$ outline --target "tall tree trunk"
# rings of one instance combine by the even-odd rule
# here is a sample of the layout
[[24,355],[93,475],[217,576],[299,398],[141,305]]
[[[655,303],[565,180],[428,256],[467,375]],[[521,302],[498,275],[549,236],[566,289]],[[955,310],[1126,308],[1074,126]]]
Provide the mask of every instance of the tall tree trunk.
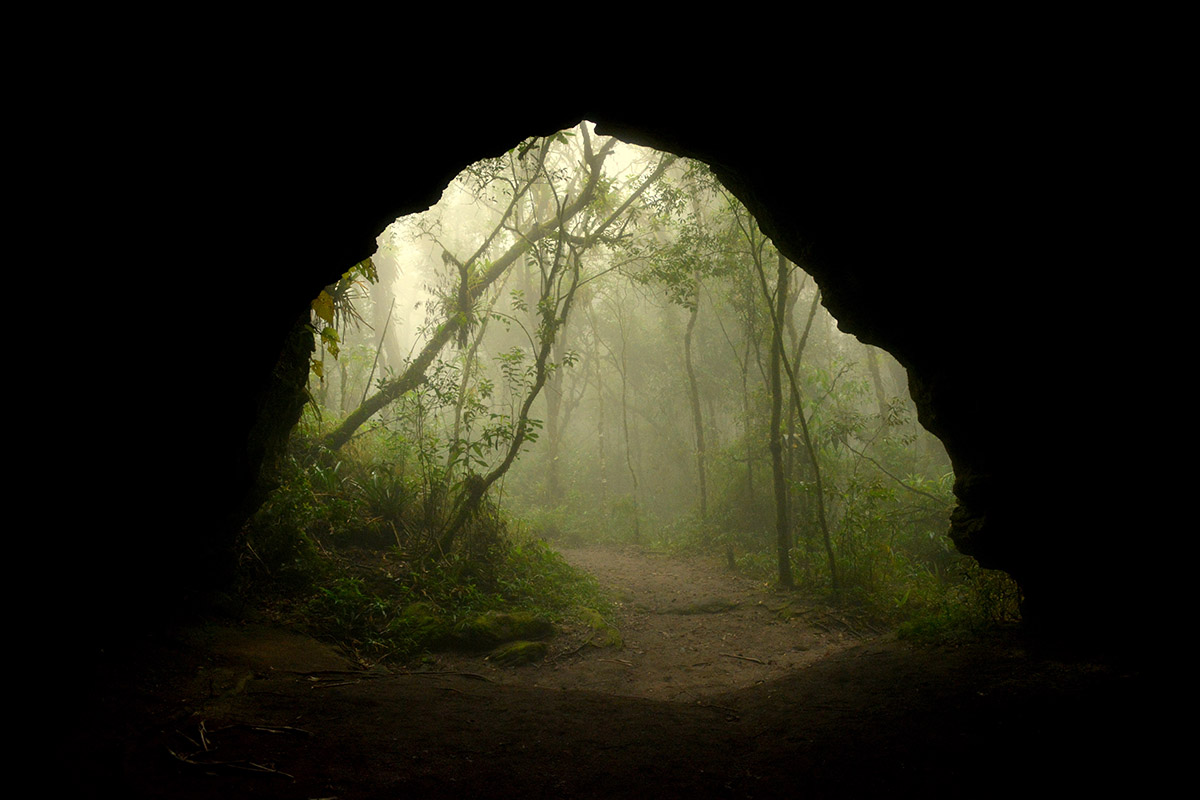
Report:
[[592,323],[592,361],[594,365],[597,395],[597,415],[596,419],[597,433],[597,453],[600,476],[600,507],[604,519],[608,520],[608,486],[604,396],[603,371],[599,355],[599,330],[596,325],[594,316],[589,308],[589,317]]
[[[557,368],[552,370],[547,380],[545,390],[546,406],[545,437],[547,446],[546,455],[544,494],[546,502],[553,504],[561,500],[558,465],[560,442],[560,421],[562,405],[563,378],[561,369]],[[556,340],[552,351],[554,363],[561,367],[563,350],[562,339],[565,334],[565,329]]]
[[746,500],[747,508],[753,507],[756,502],[756,496],[754,482],[754,450],[753,439],[751,435],[752,421],[752,411],[748,386],[750,340],[748,331],[747,335],[745,355],[741,363],[741,373],[743,424],[744,431],[743,437],[746,447],[745,457],[746,469]]
[[693,363],[693,334],[698,315],[700,297],[698,271],[694,276],[696,286],[690,311],[684,339],[685,364],[688,383],[694,433],[696,467],[698,479],[699,508],[701,520],[707,519],[707,493],[705,436],[699,391]]
[[631,479],[633,504],[634,542],[640,544],[640,490],[638,476],[632,452],[629,417],[627,341],[626,323],[619,302],[612,302],[613,309],[621,339],[619,349],[615,350],[600,338],[596,338],[605,348],[621,379],[620,405],[621,409],[621,420],[626,467]]
[[[798,404],[798,394],[789,393],[787,417],[788,433],[787,461],[786,468],[789,484],[791,484],[795,468],[796,443],[798,438],[796,434],[797,417],[804,412]],[[819,307],[820,295],[819,289],[815,288],[803,333],[797,336],[794,325],[789,325],[789,332],[792,339],[792,365],[800,365],[817,311]],[[793,528],[798,531],[810,531],[811,525],[800,520],[811,520],[813,515],[811,505],[803,502],[799,495],[793,507]],[[804,536],[806,552],[812,552],[812,539],[811,532],[806,532]],[[807,575],[807,558],[805,567]]]
[[790,277],[786,260],[779,253],[775,297],[775,323],[773,330],[770,358],[771,408],[770,442],[776,510],[776,542],[779,584],[788,588],[794,585],[790,563],[790,527],[788,515],[788,492],[783,462],[781,428],[783,390],[782,385],[781,364],[783,353],[783,329],[779,323],[783,318],[787,308],[787,290]]
[[[805,446],[808,453],[815,483],[815,496],[819,521],[827,555],[832,587],[835,598],[841,599],[841,584],[824,504],[823,481],[818,457],[805,414],[801,411],[798,417],[800,422]],[[783,323],[775,307],[769,303],[772,297],[766,281],[765,273],[760,259],[756,258],[754,262],[763,296],[767,298],[771,313],[774,336],[781,340]],[[790,362],[780,347],[782,365],[786,373],[797,407],[803,409],[799,386]]]

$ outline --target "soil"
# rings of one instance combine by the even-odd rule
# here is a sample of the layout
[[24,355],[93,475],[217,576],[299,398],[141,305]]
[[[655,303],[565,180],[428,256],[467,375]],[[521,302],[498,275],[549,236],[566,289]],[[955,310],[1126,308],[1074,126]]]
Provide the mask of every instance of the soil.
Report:
[[135,649],[107,655],[86,693],[58,686],[61,698],[72,698],[54,772],[46,773],[51,794],[76,797],[173,798],[571,798],[975,796],[1128,790],[1155,797],[1171,786],[1173,732],[1161,724],[1164,683],[1153,665],[1066,656],[1033,648],[1014,632],[999,632],[958,646],[921,647],[842,613],[808,605],[727,571],[717,562],[593,548],[563,549],[569,561],[592,572],[616,597],[622,646],[597,647],[586,626],[561,631],[540,663],[502,669],[480,656],[446,655],[413,671],[360,664],[325,643],[264,623],[216,619],[152,638]]

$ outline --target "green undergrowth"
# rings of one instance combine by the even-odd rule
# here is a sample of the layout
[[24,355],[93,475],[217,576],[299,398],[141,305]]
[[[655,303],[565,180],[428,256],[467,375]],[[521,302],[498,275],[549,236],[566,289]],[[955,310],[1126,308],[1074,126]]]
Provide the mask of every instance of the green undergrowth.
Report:
[[339,645],[364,660],[410,661],[432,651],[460,646],[466,639],[464,632],[480,615],[518,612],[555,625],[580,618],[580,609],[590,609],[609,617],[611,610],[593,577],[569,565],[552,547],[514,522],[493,505],[485,508],[447,555],[436,549],[436,527],[449,516],[451,487],[407,474],[403,466],[348,452],[333,460],[295,454],[287,461],[278,486],[246,526],[240,543],[239,591],[279,619]]

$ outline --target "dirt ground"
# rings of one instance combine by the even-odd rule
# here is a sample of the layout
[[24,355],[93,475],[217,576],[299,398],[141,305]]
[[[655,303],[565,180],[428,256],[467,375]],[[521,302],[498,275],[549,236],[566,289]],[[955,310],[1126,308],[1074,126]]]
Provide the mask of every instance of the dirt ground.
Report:
[[787,596],[770,592],[767,587],[728,571],[717,559],[675,557],[632,549],[619,550],[600,547],[558,547],[568,562],[591,573],[615,600],[623,646],[618,650],[582,646],[590,630],[567,630],[557,637],[545,662],[529,669],[500,669],[477,657],[439,656],[442,669],[478,672],[501,684],[568,690],[584,690],[674,702],[695,702],[784,676],[791,670],[808,665],[852,645],[875,639],[878,632],[869,625],[831,611],[787,605]]
[[829,609],[783,607],[784,598],[709,561],[675,559],[632,551],[564,549],[567,560],[592,572],[617,600],[623,648],[592,647],[586,630],[566,630],[554,639],[545,662],[502,669],[478,656],[443,656],[425,672],[361,667],[326,645],[274,626],[229,620],[190,627],[106,658],[93,684],[63,711],[54,767],[41,784],[54,796],[148,798],[558,798],[947,797],[1133,791],[1146,797],[1166,793],[1179,766],[1175,732],[1161,723],[1170,698],[1153,667],[1058,656],[1032,649],[1011,632],[953,648],[916,647]]

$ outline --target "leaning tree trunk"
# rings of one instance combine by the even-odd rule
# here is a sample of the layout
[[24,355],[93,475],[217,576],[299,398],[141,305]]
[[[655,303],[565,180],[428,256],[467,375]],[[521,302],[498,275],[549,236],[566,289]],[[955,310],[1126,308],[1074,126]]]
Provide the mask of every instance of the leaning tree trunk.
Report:
[[[519,412],[516,430],[503,460],[487,474],[468,476],[465,485],[465,494],[460,501],[455,517],[438,540],[439,550],[444,554],[449,552],[454,541],[467,523],[475,516],[487,492],[493,484],[507,473],[529,434],[529,411],[546,383],[549,371],[548,364],[558,332],[566,322],[579,280],[579,262],[577,253],[573,252],[570,257],[573,263],[571,284],[562,302],[560,315],[557,300],[544,296],[538,308],[545,308],[549,299],[553,307],[543,311],[542,340],[535,361],[535,380]],[[546,285],[548,293],[558,281],[553,268]]]
[[[368,419],[404,394],[420,385],[425,380],[425,372],[441,350],[469,321],[461,308],[458,313],[451,314],[436,330],[419,355],[400,376],[387,383],[374,395],[370,397],[348,416],[338,428],[326,435],[322,443],[331,450],[340,449]],[[501,256],[493,262],[465,292],[464,303],[476,303],[484,292],[520,258],[536,244],[590,205],[601,174],[599,166],[611,149],[611,140],[601,148],[593,159],[592,171],[588,181],[580,195],[557,215],[543,223],[537,223]]]

